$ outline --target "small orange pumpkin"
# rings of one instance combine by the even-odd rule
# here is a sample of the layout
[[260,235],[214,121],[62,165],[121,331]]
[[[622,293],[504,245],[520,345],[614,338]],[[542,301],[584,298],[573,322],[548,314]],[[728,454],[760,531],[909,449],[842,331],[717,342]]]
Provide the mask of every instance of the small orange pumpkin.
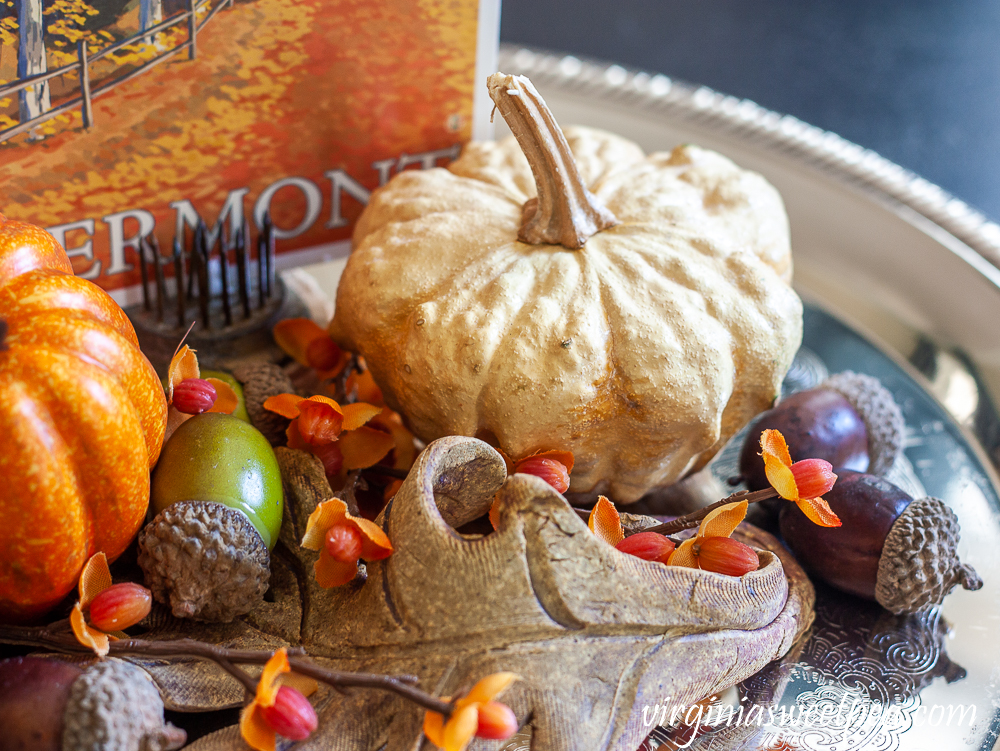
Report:
[[0,216],[0,482],[0,620],[22,620],[44,613],[72,590],[87,559],[100,550],[113,560],[130,544],[145,517],[149,498],[149,469],[157,460],[163,440],[167,409],[164,392],[152,366],[139,349],[133,327],[120,307],[99,286],[75,276],[65,251],[49,233],[25,223]]

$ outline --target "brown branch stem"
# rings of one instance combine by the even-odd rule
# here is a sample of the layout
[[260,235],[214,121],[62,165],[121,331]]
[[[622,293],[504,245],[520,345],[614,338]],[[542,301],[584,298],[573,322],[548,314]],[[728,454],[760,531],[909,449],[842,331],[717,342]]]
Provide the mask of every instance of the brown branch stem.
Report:
[[256,689],[256,682],[243,670],[227,659],[219,658],[216,661],[219,666],[242,684],[248,696],[251,697],[255,695]]
[[725,505],[746,500],[749,504],[777,497],[777,493],[772,487],[756,491],[739,491],[721,500],[696,511],[661,524],[647,528],[643,531],[649,531],[667,535],[695,527],[712,511]]
[[[236,650],[190,639],[159,641],[129,638],[111,641],[109,654],[117,656],[130,656],[166,659],[195,658],[214,662],[240,682],[252,696],[256,689],[256,681],[236,665],[242,664],[263,665],[273,655],[271,651]],[[295,672],[335,687],[370,688],[392,692],[428,710],[440,713],[446,717],[451,714],[452,705],[416,687],[417,678],[410,676],[396,676],[335,671],[324,668],[309,660],[301,648],[290,647],[288,651],[290,665]],[[53,632],[47,627],[0,626],[0,641],[45,648],[69,654],[92,654],[91,650],[78,642],[71,633]]]

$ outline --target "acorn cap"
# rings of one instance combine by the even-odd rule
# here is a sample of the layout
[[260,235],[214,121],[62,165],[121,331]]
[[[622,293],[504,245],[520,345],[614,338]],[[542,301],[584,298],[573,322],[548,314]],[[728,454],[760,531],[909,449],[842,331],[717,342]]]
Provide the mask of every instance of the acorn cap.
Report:
[[138,667],[119,660],[102,660],[87,669],[71,686],[69,699],[65,710],[62,751],[164,751],[181,748],[186,741],[186,732],[164,721],[164,706],[158,691],[149,677]]
[[960,562],[957,553],[960,531],[958,520],[954,512],[939,499],[928,497],[912,501],[894,523],[888,534],[880,557],[875,590],[876,600],[886,609],[896,614],[917,612],[940,604],[957,583],[967,590],[978,590],[984,583],[971,567]]
[[865,424],[868,435],[870,462],[867,472],[874,475],[885,475],[891,468],[903,450],[905,424],[901,410],[891,394],[877,378],[849,371],[845,371],[828,377],[819,387],[837,391],[850,402]]
[[271,362],[250,362],[233,367],[233,374],[243,385],[245,405],[252,424],[262,433],[273,446],[285,445],[286,441],[286,433],[290,420],[278,414],[264,409],[263,404],[267,398],[283,393],[297,393],[294,385],[281,367]]
[[270,574],[268,549],[246,514],[216,502],[186,501],[170,505],[162,511],[140,532],[138,562],[145,574],[145,582],[157,600],[169,605],[175,616],[205,621],[228,622],[249,611],[260,602],[267,588]]

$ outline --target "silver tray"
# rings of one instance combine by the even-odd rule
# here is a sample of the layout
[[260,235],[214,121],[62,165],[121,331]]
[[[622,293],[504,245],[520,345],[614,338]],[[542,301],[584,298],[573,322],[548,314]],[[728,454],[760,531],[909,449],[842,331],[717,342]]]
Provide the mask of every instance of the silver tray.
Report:
[[[501,48],[500,70],[530,76],[560,121],[605,128],[635,140],[650,152],[690,141],[712,148],[767,177],[782,193],[791,222],[796,288],[807,302],[803,348],[785,385],[792,390],[807,387],[829,372],[851,369],[880,377],[901,404],[907,424],[905,459],[888,478],[911,493],[940,497],[957,512],[963,529],[961,556],[978,570],[986,583],[980,592],[954,592],[940,610],[918,617],[894,618],[876,605],[818,586],[817,620],[809,636],[787,657],[720,698],[719,702],[762,708],[748,728],[721,727],[691,740],[675,729],[654,728],[644,748],[743,749],[993,749],[1000,732],[1000,500],[994,462],[1000,461],[1000,425],[994,405],[1000,381],[1000,227],[935,186],[873,153],[797,120],[715,92],[623,67],[512,47]],[[734,475],[738,437],[712,464],[719,479]],[[505,748],[528,749],[530,740],[524,735]]]
[[[901,402],[907,426],[905,459],[888,478],[912,494],[940,497],[957,512],[963,531],[961,558],[975,567],[986,583],[980,592],[954,591],[939,611],[917,617],[895,618],[873,604],[818,586],[817,620],[809,635],[785,658],[719,698],[719,703],[761,708],[748,725],[723,727],[689,738],[681,728],[654,727],[643,749],[802,749],[811,751],[993,749],[1000,734],[1000,499],[996,465],[1000,463],[1000,421],[995,406],[1000,383],[1000,227],[938,187],[874,153],[800,121],[707,89],[615,65],[502,45],[498,69],[531,77],[560,122],[604,128],[634,140],[649,152],[691,142],[714,149],[766,177],[781,191],[791,223],[796,289],[807,303],[803,346],[785,388],[805,389],[829,373],[850,369],[879,377]],[[343,259],[306,269],[327,294],[334,295]],[[739,435],[713,462],[712,471],[721,480],[734,475]],[[528,751],[531,734],[520,734],[503,747],[507,751]],[[498,117],[497,138],[509,133]]]
[[[1000,461],[1000,426],[993,395],[1000,393],[1000,227],[932,184],[869,151],[799,121],[712,91],[614,65],[512,47],[501,47],[500,70],[530,76],[560,121],[604,128],[633,139],[650,152],[690,141],[711,148],[764,175],[781,191],[791,222],[796,288],[807,302],[803,347],[785,385],[790,391],[810,387],[827,373],[850,369],[879,377],[901,403],[908,428],[904,459],[888,478],[912,494],[938,496],[956,511],[964,531],[960,553],[985,579],[982,591],[952,593],[939,611],[915,617],[893,617],[878,606],[818,585],[817,620],[810,633],[787,657],[717,699],[716,705],[744,706],[743,725],[731,722],[693,736],[680,725],[665,729],[650,721],[651,734],[642,749],[809,749],[814,751],[992,749],[1000,733],[1000,498],[995,463]],[[712,471],[720,480],[734,475],[740,435],[713,462]],[[327,293],[334,292],[343,260],[309,269]],[[519,735],[503,747],[510,751],[530,749],[530,734]],[[504,123],[497,123],[497,137],[506,136]]]

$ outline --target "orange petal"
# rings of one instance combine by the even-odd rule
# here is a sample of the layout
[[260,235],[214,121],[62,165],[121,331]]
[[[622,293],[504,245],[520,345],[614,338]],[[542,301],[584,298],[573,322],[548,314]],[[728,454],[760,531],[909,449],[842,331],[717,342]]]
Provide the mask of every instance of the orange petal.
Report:
[[320,557],[315,564],[314,572],[317,583],[324,588],[330,588],[344,585],[352,581],[357,575],[357,563],[343,563],[334,559],[324,548],[320,553]]
[[488,517],[491,524],[494,529],[498,529],[499,521],[499,506],[500,502],[499,495],[495,495],[489,511]]
[[196,415],[182,413],[171,405],[168,405],[167,418],[167,422],[164,433],[163,446],[165,444],[180,425]]
[[279,321],[273,329],[272,333],[275,341],[281,349],[299,363],[308,366],[306,359],[306,351],[310,343],[317,338],[328,336],[326,332],[312,320],[307,318],[292,318]]
[[332,407],[335,412],[342,417],[344,416],[344,411],[341,405],[335,400],[329,397],[322,395],[316,395],[308,397],[307,401],[326,405]]
[[506,470],[508,475],[514,474],[515,463],[499,446],[494,447],[504,460],[506,466]]
[[285,685],[295,689],[307,697],[310,696],[318,690],[319,686],[318,682],[314,679],[295,672],[290,672],[278,676],[278,687]]
[[444,722],[443,715],[437,712],[427,711],[424,718],[423,729],[424,735],[436,746],[441,747],[443,744],[443,732]]
[[341,450],[343,457],[343,468],[348,469],[360,469],[372,466],[385,457],[392,449],[395,443],[391,434],[367,426],[363,426],[357,429],[341,434],[339,440]]
[[792,462],[786,441],[780,431],[773,429],[765,429],[761,435],[760,443],[763,455],[769,454],[788,467],[792,466]]
[[104,552],[98,552],[89,559],[82,570],[79,581],[80,602],[82,607],[87,607],[99,593],[112,586],[112,578],[110,573],[106,556]]
[[219,379],[210,377],[206,379],[216,390],[217,397],[215,402],[208,412],[213,413],[232,414],[238,406],[239,402],[238,398],[235,392],[229,384]]
[[275,732],[265,721],[256,701],[254,701],[243,709],[240,716],[240,733],[244,741],[255,751],[275,751]]
[[797,501],[797,505],[802,512],[814,523],[820,526],[827,527],[841,527],[841,521],[825,500],[821,498],[815,498],[811,499],[801,499]]
[[195,351],[183,344],[175,353],[168,368],[168,377],[167,398],[168,402],[172,401],[173,388],[182,381],[188,378],[200,378],[200,371]]
[[368,561],[381,560],[390,556],[393,551],[392,544],[383,530],[376,524],[366,519],[347,514],[348,521],[362,534],[362,546],[361,559]]
[[380,414],[369,423],[373,427],[382,427],[389,431],[393,436],[395,444],[394,463],[394,468],[407,470],[411,468],[416,457],[417,452],[413,434],[406,428],[399,414],[385,407]]
[[695,538],[691,538],[682,542],[674,551],[668,560],[668,565],[695,568],[700,568],[693,550]]
[[271,658],[266,662],[258,682],[255,701],[260,707],[271,707],[274,703],[280,686],[279,677],[290,672],[291,668],[288,660],[286,648],[280,648],[274,652]]
[[779,496],[787,500],[794,501],[799,501],[799,496],[797,486],[792,472],[788,467],[774,459],[764,454],[765,466],[765,473],[769,482]]
[[403,481],[398,479],[393,479],[389,485],[384,488],[383,493],[383,499],[384,503],[388,503],[398,492],[401,487],[402,487]]
[[572,471],[574,464],[574,456],[572,452],[560,450],[548,450],[535,453],[526,458],[541,457],[550,458],[560,462],[565,466],[568,472]]
[[300,411],[298,406],[300,402],[304,401],[304,397],[288,393],[283,393],[267,398],[262,406],[267,410],[276,413],[289,419],[293,419],[299,416]]
[[[365,368],[362,373],[353,372],[347,381],[346,388],[348,394],[356,388],[356,400],[366,402],[372,404],[384,405],[383,396],[381,390],[375,382],[369,369]],[[364,368],[364,362],[363,358],[359,358],[359,364]]]
[[713,510],[701,521],[697,535],[699,537],[729,537],[746,516],[748,505],[746,500],[738,502],[730,503]]
[[781,433],[776,430],[769,429],[762,432],[761,439],[762,458],[765,464],[765,473],[769,482],[782,498],[794,501],[800,499],[794,476],[790,468],[792,462],[784,439]]
[[333,367],[327,370],[317,370],[317,378],[321,381],[331,380],[341,373],[350,361],[351,357],[350,353],[342,350],[338,361]]
[[588,527],[601,539],[614,547],[625,538],[619,514],[613,504],[605,496],[601,495],[591,512],[588,522]]
[[292,420],[286,431],[286,439],[288,448],[310,452],[312,448],[302,437],[298,429],[297,420]]
[[513,672],[499,672],[487,676],[478,681],[466,696],[456,702],[456,706],[465,706],[470,703],[485,703],[498,697],[521,677]]
[[343,421],[342,430],[347,431],[355,430],[371,420],[377,416],[382,412],[383,408],[362,402],[355,403],[343,406]]
[[478,726],[478,708],[474,703],[460,709],[456,709],[445,724],[442,735],[442,748],[446,751],[464,751],[474,736]]
[[109,653],[109,636],[102,632],[86,624],[83,614],[81,604],[77,601],[70,615],[70,624],[75,636],[81,644],[93,650],[98,656],[103,657]]
[[332,498],[318,504],[307,520],[307,525],[301,546],[308,549],[316,551],[321,550],[325,545],[326,532],[334,525],[344,520],[348,515],[346,502],[338,498]]

